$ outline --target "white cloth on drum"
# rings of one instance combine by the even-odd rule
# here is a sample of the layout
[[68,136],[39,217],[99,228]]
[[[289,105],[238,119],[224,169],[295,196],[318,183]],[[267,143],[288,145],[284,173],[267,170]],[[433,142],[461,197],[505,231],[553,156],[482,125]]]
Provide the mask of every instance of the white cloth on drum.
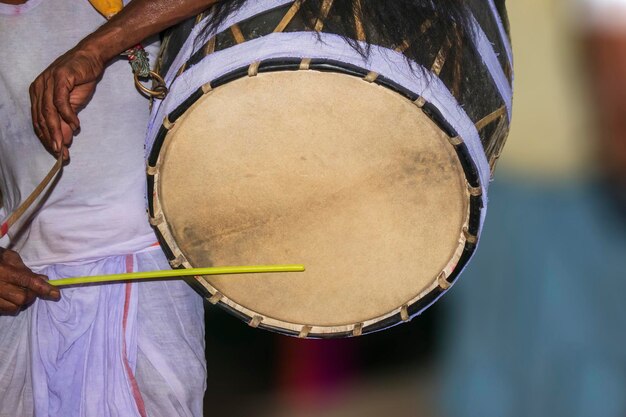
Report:
[[488,0],[488,4],[491,10],[491,14],[493,15],[499,30],[500,36],[503,42],[507,56],[508,62],[513,66],[513,54],[512,47],[509,36],[506,31],[505,27],[500,14],[495,4],[494,0]]
[[[475,34],[473,38],[475,46],[492,78],[501,97],[505,103],[509,120],[512,118],[512,103],[513,97],[511,85],[504,72],[490,41],[474,17],[472,18]],[[508,46],[508,41],[504,39],[503,43]]]
[[[204,320],[202,299],[185,283],[180,281],[162,281],[137,284],[118,284],[68,289],[62,291],[63,298],[59,303],[39,301],[16,317],[0,316],[0,351],[2,358],[0,369],[0,416],[74,417],[109,416],[137,417],[150,416],[201,417],[203,396],[206,385],[206,365],[204,355]],[[168,264],[159,247],[135,255],[111,257],[81,265],[53,265],[39,271],[55,278],[162,269],[168,268]]]

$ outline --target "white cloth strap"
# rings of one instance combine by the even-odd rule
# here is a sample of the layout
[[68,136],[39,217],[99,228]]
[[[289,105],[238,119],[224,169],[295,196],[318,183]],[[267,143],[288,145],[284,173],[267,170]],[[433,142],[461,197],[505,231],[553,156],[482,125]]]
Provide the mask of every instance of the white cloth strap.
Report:
[[506,31],[501,17],[495,4],[494,0],[487,0],[493,16],[495,20],[498,27],[499,33],[506,52],[508,61],[511,66],[513,66],[513,53],[511,44],[509,36]]
[[472,16],[472,21],[474,26],[475,34],[474,40],[475,46],[491,76],[500,95],[506,106],[509,120],[511,120],[512,112],[512,88],[502,68],[495,52],[493,46],[484,32],[480,27],[474,16]]

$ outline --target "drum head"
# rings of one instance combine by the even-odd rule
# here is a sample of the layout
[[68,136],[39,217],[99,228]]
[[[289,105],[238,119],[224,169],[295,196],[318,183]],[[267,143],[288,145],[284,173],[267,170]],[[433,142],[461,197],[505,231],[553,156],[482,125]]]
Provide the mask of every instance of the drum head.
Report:
[[449,137],[414,103],[390,89],[350,75],[315,71],[281,71],[240,78],[221,86],[204,95],[179,118],[169,132],[160,153],[155,178],[155,208],[165,220],[160,229],[170,249],[189,267],[301,263],[307,267],[304,273],[216,276],[200,279],[208,294],[231,309],[275,330],[325,336],[350,332],[400,313],[406,319],[406,307],[441,285],[441,277],[455,269],[465,244],[464,230],[468,225],[470,196],[465,174]]

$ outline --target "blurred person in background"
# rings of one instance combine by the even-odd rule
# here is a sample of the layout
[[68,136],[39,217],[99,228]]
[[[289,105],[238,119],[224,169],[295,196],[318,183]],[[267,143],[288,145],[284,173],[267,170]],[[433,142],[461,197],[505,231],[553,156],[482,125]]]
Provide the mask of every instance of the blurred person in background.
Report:
[[516,89],[515,118],[510,138],[492,188],[489,214],[480,248],[475,259],[445,302],[450,309],[445,359],[444,414],[450,417],[476,416],[487,417],[609,417],[626,415],[626,310],[623,295],[626,291],[626,106],[626,0],[581,0],[577,3],[554,0],[531,0],[523,2],[508,2],[516,56]]
[[626,69],[626,0],[587,0],[588,4],[584,11],[586,18],[580,18],[583,38],[583,51],[590,77],[591,97],[595,107],[596,127],[600,144],[600,159],[605,177],[612,184],[611,190],[621,205],[622,212],[626,213],[626,83],[625,79]]

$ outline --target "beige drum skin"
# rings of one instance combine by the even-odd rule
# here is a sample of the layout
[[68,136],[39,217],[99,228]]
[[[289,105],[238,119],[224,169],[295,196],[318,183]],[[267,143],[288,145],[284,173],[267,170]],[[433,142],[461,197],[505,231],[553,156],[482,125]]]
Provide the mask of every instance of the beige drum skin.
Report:
[[438,287],[445,289],[450,285],[445,280],[455,268],[465,248],[470,209],[470,189],[452,140],[418,105],[395,91],[352,75],[309,70],[268,72],[235,80],[207,92],[170,126],[154,168],[154,222],[163,238],[182,267],[300,263],[306,265],[305,273],[199,277],[209,299],[251,319],[249,324],[306,336],[358,335],[363,328],[399,314],[402,319],[408,319],[408,307]]

